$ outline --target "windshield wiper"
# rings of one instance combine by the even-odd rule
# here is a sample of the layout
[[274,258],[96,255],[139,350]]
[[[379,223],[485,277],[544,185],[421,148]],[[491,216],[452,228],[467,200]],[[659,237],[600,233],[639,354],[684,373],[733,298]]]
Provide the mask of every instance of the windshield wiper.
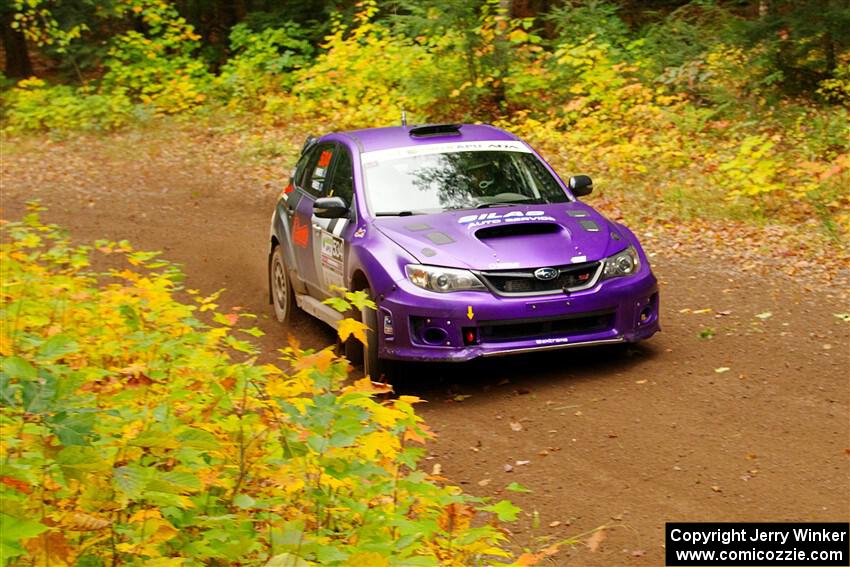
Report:
[[405,211],[383,212],[379,212],[374,215],[376,216],[412,216],[414,215],[425,214],[417,211],[403,210]]
[[486,203],[482,203],[476,206],[475,209],[480,209],[493,207],[506,206],[521,204],[537,204],[538,199],[534,198],[527,198],[529,199],[517,200],[501,201]]
[[494,202],[490,203],[484,203],[480,204],[475,207],[477,209],[481,209],[493,207],[508,206],[517,203],[507,202]]

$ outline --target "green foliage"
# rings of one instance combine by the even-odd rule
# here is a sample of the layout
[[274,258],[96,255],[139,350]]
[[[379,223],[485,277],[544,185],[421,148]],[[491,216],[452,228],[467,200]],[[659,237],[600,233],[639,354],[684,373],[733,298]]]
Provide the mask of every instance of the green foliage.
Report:
[[[190,112],[206,101],[212,78],[204,62],[196,57],[200,38],[172,4],[155,0],[120,0],[105,9],[109,17],[130,20],[141,30],[129,29],[111,38],[104,56],[105,73],[97,84],[74,87],[61,85],[49,86],[41,79],[26,79],[4,94],[6,131],[43,129],[63,131],[81,129],[108,129],[124,125],[134,116]],[[38,1],[18,13],[19,24],[41,43],[60,45],[66,51],[80,38],[82,27],[72,33],[59,28],[47,3]]]
[[42,53],[50,58],[65,77],[71,77],[79,81],[83,80],[82,73],[96,64],[101,47],[93,36],[92,29],[98,30],[100,22],[98,14],[103,12],[103,6],[95,0],[11,0],[14,11],[11,27],[21,31],[29,44],[37,47]]
[[[498,0],[452,2],[396,0],[387,6],[368,0],[338,11],[318,0],[301,5],[257,3],[242,21],[228,24],[230,57],[213,74],[199,54],[213,40],[198,36],[186,13],[211,33],[196,7],[156,0],[118,0],[91,13],[92,0],[74,0],[74,13],[90,15],[80,21],[51,0],[19,4],[18,23],[34,35],[70,47],[92,41],[80,24],[95,23],[118,30],[104,44],[102,77],[78,88],[25,81],[3,93],[5,131],[99,129],[118,127],[143,116],[190,113],[213,104],[248,111],[270,122],[323,122],[338,130],[395,124],[404,108],[412,121],[480,121],[498,124],[532,141],[564,172],[586,171],[601,181],[602,190],[627,194],[631,209],[672,218],[711,215],[798,219],[815,216],[850,231],[850,198],[847,194],[850,129],[845,105],[850,96],[850,10],[839,0],[772,0],[765,15],[719,0],[664,3],[658,14],[602,0],[574,0],[535,17],[514,18]],[[324,28],[331,31],[317,47],[308,40]],[[262,150],[274,158],[281,145],[272,143]],[[43,14],[45,23],[38,23],[31,14]],[[315,18],[331,10],[323,24]]]
[[207,71],[205,63],[193,56],[200,45],[198,36],[193,29],[179,14],[173,5],[157,0],[123,0],[118,6],[119,14],[135,14],[147,33],[129,30],[115,37],[111,42],[106,63],[108,70],[103,76],[102,89],[108,93],[120,88],[134,99],[154,108],[157,113],[177,113],[192,110],[206,99],[206,92],[212,77]]
[[63,7],[61,3],[54,0],[13,0],[13,5],[16,12],[11,27],[23,31],[27,40],[41,47],[47,46],[59,54],[66,54],[72,44],[82,36],[90,27],[84,22],[60,22],[60,19],[65,20],[60,13]]
[[641,30],[640,39],[640,47],[638,56],[643,63],[647,79],[654,80],[697,96],[701,95],[699,88],[703,81],[711,77],[712,73],[705,65],[706,54],[724,41],[733,37],[732,26],[736,19],[730,11],[712,1],[698,1],[689,3],[673,11],[661,20],[651,23]]
[[405,88],[411,81],[417,69],[429,68],[434,62],[433,56],[424,47],[409,39],[395,34],[386,25],[373,21],[377,8],[374,2],[365,2],[355,21],[355,27],[350,30],[342,22],[338,22],[333,33],[325,39],[324,50],[313,64],[297,73],[292,93],[296,101],[284,97],[278,105],[297,106],[299,115],[327,117],[342,128],[393,122],[398,118],[400,108],[416,109],[430,106],[428,94]]
[[850,7],[844,0],[773,0],[770,10],[760,19],[739,21],[740,41],[742,46],[759,54],[760,65],[753,70],[756,80],[767,75],[775,75],[775,85],[785,94],[800,95],[815,93],[820,83],[835,78],[835,72],[842,64],[846,64],[850,42]]
[[428,93],[428,106],[422,107],[430,117],[445,117],[449,120],[488,120],[488,116],[503,113],[511,104],[507,91],[513,89],[522,78],[515,64],[529,59],[542,50],[540,36],[533,30],[533,18],[513,18],[499,0],[487,0],[483,2],[442,2],[429,0],[425,2],[398,1],[398,7],[403,12],[390,18],[395,31],[405,37],[411,37],[432,56],[438,70],[423,67],[414,70],[407,87],[416,92]]
[[629,30],[625,23],[618,15],[620,7],[613,3],[597,0],[584,1],[578,0],[569,0],[562,6],[556,7],[547,15],[547,19],[554,25],[558,40],[573,38],[580,40],[593,36],[603,38],[608,42],[614,45],[625,45],[629,40]]
[[313,50],[312,46],[304,37],[304,33],[296,24],[286,23],[281,26],[255,32],[245,24],[237,24],[230,32],[230,47],[232,55],[222,70],[218,80],[227,98],[239,103],[258,101],[265,94],[289,88],[295,83],[292,72],[308,64]]
[[[58,227],[42,224],[34,212],[19,222],[4,223],[2,248],[3,286],[0,292],[0,423],[2,427],[0,493],[4,503],[0,521],[0,551],[4,564],[97,565],[453,565],[492,564],[508,559],[497,522],[515,520],[519,510],[506,500],[490,505],[416,469],[423,443],[432,435],[413,409],[418,399],[409,395],[382,402],[374,396],[387,390],[367,379],[346,383],[348,364],[328,349],[317,352],[286,348],[283,367],[257,364],[255,347],[235,334],[242,314],[218,312],[217,294],[204,298],[187,289],[195,304],[175,300],[182,276],[176,267],[152,253],[136,251],[126,242],[99,241],[90,246],[72,245]],[[471,523],[476,515],[491,517],[491,523],[477,527]],[[112,265],[105,273],[92,270],[93,263]],[[354,304],[365,303],[355,293],[347,298]]]
[[825,100],[836,103],[842,103],[846,106],[850,106],[850,57],[846,57],[836,68],[831,78],[824,79],[819,83],[819,87],[817,93],[822,96]]
[[13,88],[3,93],[2,98],[5,109],[5,130],[13,132],[36,130],[107,130],[124,125],[132,118],[134,110],[132,102],[123,89],[116,89],[110,94],[85,94],[85,90],[65,85],[49,85],[40,79],[32,78],[20,82]]

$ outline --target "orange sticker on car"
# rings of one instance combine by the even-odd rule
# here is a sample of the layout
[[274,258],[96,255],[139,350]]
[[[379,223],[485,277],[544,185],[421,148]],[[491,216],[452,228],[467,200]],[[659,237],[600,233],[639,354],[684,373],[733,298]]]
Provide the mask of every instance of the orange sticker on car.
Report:
[[317,166],[323,168],[328,166],[331,160],[333,154],[331,150],[326,150],[321,153]]
[[302,222],[298,216],[295,216],[292,231],[292,240],[294,244],[305,249],[308,244],[309,234],[308,225]]

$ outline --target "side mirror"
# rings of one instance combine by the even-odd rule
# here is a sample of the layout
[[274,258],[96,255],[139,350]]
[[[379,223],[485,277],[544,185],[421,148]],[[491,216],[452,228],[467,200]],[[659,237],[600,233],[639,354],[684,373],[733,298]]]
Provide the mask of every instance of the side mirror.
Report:
[[348,216],[349,208],[345,201],[340,197],[324,197],[316,199],[313,206],[314,215],[320,218],[342,218]]
[[586,175],[578,175],[569,178],[568,184],[573,194],[577,197],[589,195],[593,189],[593,183],[591,178]]

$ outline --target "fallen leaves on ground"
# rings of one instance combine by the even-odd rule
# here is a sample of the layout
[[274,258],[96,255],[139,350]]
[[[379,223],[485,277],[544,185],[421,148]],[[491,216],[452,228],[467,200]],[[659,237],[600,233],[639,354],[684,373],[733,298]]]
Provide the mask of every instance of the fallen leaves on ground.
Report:
[[593,533],[587,540],[587,545],[591,552],[595,552],[598,551],[602,543],[607,537],[607,532],[604,528],[600,528]]

